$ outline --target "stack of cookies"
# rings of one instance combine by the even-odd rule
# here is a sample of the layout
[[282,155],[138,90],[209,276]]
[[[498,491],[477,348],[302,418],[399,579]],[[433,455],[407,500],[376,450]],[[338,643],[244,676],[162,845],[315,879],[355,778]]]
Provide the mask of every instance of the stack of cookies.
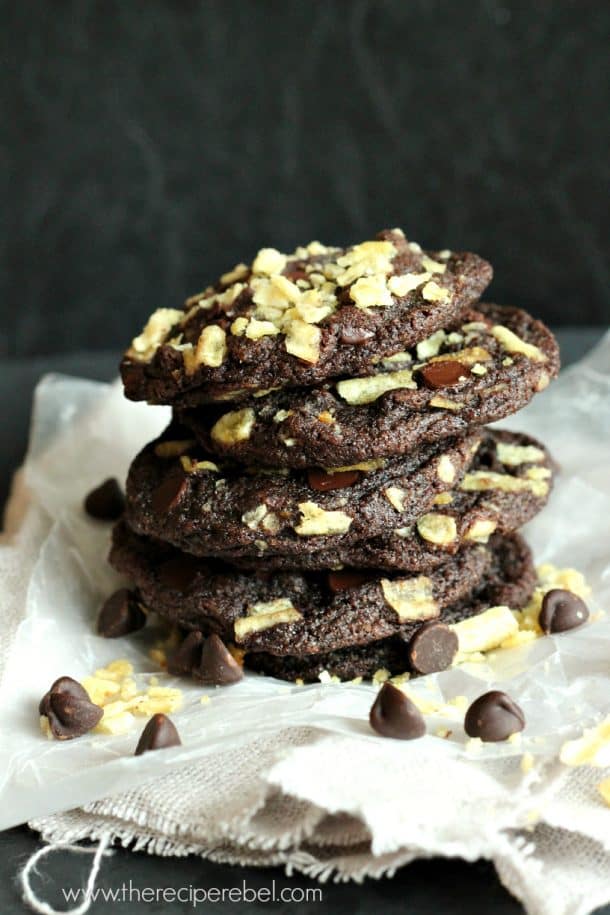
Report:
[[287,256],[272,248],[261,249],[251,265],[239,264],[211,287],[187,300],[182,310],[158,309],[127,351],[120,369],[128,398],[173,406],[171,426],[133,460],[127,483],[125,515],[114,530],[111,563],[134,582],[137,601],[176,625],[184,640],[168,666],[177,673],[200,669],[202,645],[225,645],[247,668],[285,679],[311,681],[325,672],[343,679],[372,676],[376,671],[426,673],[450,667],[459,649],[459,623],[489,618],[489,607],[523,608],[536,585],[530,550],[516,531],[546,504],[554,469],[546,449],[525,435],[483,427],[521,408],[557,374],[559,366],[557,344],[548,329],[523,311],[479,302],[492,276],[491,266],[475,254],[423,250],[396,228],[343,250],[314,242]]

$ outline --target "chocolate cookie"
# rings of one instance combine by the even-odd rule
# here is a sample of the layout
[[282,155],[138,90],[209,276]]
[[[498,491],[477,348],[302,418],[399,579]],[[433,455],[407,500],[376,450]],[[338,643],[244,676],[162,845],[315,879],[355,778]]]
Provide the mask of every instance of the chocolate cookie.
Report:
[[[300,679],[306,682],[316,682],[323,671],[347,681],[356,677],[370,678],[378,669],[386,669],[392,676],[407,672],[415,675],[411,661],[410,643],[415,639],[400,634],[366,645],[341,649],[333,652],[297,657],[293,655],[279,656],[264,652],[246,654],[245,663],[250,669],[290,681]],[[469,597],[444,610],[441,615],[441,623],[452,624],[479,614],[491,606],[505,605],[515,608],[526,606],[535,585],[535,572],[530,551],[521,537],[515,535],[504,539],[494,554],[494,562],[481,586]]]
[[475,302],[492,279],[491,265],[472,253],[425,252],[414,242],[409,243],[400,229],[381,232],[376,239],[344,249],[326,247],[315,242],[287,257],[274,249],[262,249],[250,266],[241,264],[220,278],[218,283],[186,301],[183,310],[157,309],[123,358],[121,372],[127,397],[154,403],[192,405],[281,386],[314,385],[327,378],[344,374],[367,374],[377,357],[404,349],[458,318],[471,303]]
[[537,514],[545,505],[552,485],[553,463],[546,449],[534,439],[519,433],[487,429],[467,473],[455,489],[436,496],[432,507],[412,524],[395,528],[390,534],[314,552],[291,556],[231,549],[216,552],[218,557],[242,569],[286,570],[297,567],[303,570],[337,569],[345,566],[355,568],[399,569],[403,571],[427,571],[444,563],[463,546],[473,542],[485,542],[493,532],[506,534],[518,529]]
[[147,446],[132,463],[127,482],[126,520],[135,532],[164,541],[194,555],[212,555],[223,550],[278,553],[296,558],[316,550],[344,546],[411,523],[430,507],[435,497],[461,478],[481,437],[478,431],[465,438],[431,445],[400,458],[382,459],[326,473],[320,470],[272,472],[223,467],[209,461],[197,445],[176,442],[173,434]]
[[134,534],[122,521],[115,529],[110,561],[117,570],[128,575],[136,585],[145,604],[184,628],[217,633],[226,641],[234,641],[245,650],[298,655],[328,652],[340,648],[370,643],[398,633],[409,636],[425,621],[438,619],[444,609],[479,590],[482,582],[493,578],[505,546],[502,538],[492,538],[488,546],[478,545],[467,547],[445,564],[427,575],[399,575],[370,571],[362,574],[281,572],[273,574],[244,574],[212,561],[187,556],[160,543],[153,543]]
[[327,382],[312,390],[300,388],[276,391],[259,398],[252,397],[236,406],[219,405],[176,411],[180,420],[210,453],[257,465],[299,467],[348,465],[367,459],[402,454],[447,437],[464,434],[470,427],[498,420],[522,408],[559,373],[558,345],[548,328],[519,309],[483,304],[467,312],[457,323],[449,324],[412,350],[378,362],[375,373],[365,378],[347,378]]

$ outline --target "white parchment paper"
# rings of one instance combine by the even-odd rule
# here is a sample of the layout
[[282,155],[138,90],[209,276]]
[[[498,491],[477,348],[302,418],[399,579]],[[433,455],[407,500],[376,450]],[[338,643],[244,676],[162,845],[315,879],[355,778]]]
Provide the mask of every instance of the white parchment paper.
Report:
[[[302,725],[356,738],[376,751],[380,740],[368,729],[368,711],[376,690],[372,685],[324,684],[299,687],[249,673],[242,683],[227,689],[209,690],[161,674],[147,654],[156,637],[154,628],[124,639],[106,641],[95,634],[94,623],[99,604],[121,580],[106,564],[110,527],[87,519],[81,508],[84,495],[107,476],[125,477],[132,455],[168,423],[168,410],[126,402],[118,383],[112,386],[52,375],[39,384],[25,479],[31,495],[30,511],[42,518],[43,535],[23,544],[23,567],[31,568],[20,604],[21,617],[0,682],[0,828],[77,806],[140,784],[145,780],[264,734]],[[489,663],[471,665],[412,681],[409,690],[440,704],[460,694],[472,699],[493,685],[500,685],[523,707],[528,725],[519,744],[484,745],[475,756],[467,746],[459,711],[450,709],[428,716],[429,735],[418,741],[417,756],[425,755],[436,766],[470,755],[471,759],[530,754],[552,758],[562,742],[610,714],[610,614],[572,633],[540,639],[522,648],[496,652]],[[563,468],[547,509],[524,530],[539,563],[548,561],[582,570],[593,589],[592,605],[603,610],[610,608],[610,334],[584,361],[570,369],[523,412],[500,424],[538,436],[548,445]],[[184,707],[173,715],[184,746],[135,758],[132,753],[145,720],[137,718],[133,732],[122,736],[91,735],[69,742],[48,741],[40,732],[36,705],[55,677],[67,674],[79,680],[120,656],[132,661],[141,684],[156,675],[164,685],[179,686],[184,690]],[[0,600],[8,607],[15,597],[0,580]],[[448,740],[432,735],[442,725],[453,732]],[[0,640],[12,635],[0,621]],[[202,695],[211,695],[211,702],[201,705]]]

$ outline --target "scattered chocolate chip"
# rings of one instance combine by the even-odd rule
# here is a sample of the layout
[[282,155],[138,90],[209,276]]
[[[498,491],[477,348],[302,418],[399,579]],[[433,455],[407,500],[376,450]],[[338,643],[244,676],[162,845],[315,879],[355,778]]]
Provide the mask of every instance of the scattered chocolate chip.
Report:
[[345,571],[328,572],[328,585],[331,591],[335,593],[361,586],[367,582],[373,580],[374,576],[369,572],[364,572],[352,570],[343,570]]
[[350,325],[343,325],[340,330],[340,341],[345,344],[352,345],[357,345],[365,343],[374,336],[374,332],[366,329]]
[[474,701],[467,711],[464,724],[466,733],[471,737],[477,737],[486,742],[495,742],[505,740],[513,734],[522,730],[525,726],[525,718],[521,709],[505,692],[493,690],[484,694]]
[[141,755],[150,750],[157,750],[181,745],[181,741],[177,730],[175,726],[167,716],[161,713],[157,713],[151,717],[143,730],[137,745],[134,756]]
[[182,592],[187,592],[193,584],[197,573],[198,565],[197,560],[191,557],[185,555],[176,557],[168,560],[161,565],[158,570],[159,579],[163,586]]
[[417,706],[400,690],[387,681],[381,688],[371,708],[369,718],[372,728],[382,736],[406,740],[418,738],[424,735],[426,731],[425,721]]
[[84,502],[84,509],[89,516],[97,520],[110,521],[118,520],[122,516],[125,506],[125,500],[124,495],[117,479],[109,478],[88,494]]
[[346,488],[355,484],[360,477],[360,472],[356,470],[343,471],[330,474],[318,469],[313,469],[308,471],[308,482],[310,487],[315,490],[322,492],[339,489]]
[[103,709],[91,702],[86,691],[80,683],[69,677],[60,677],[52,685],[49,691],[44,695],[39,704],[39,714],[47,717],[52,735],[57,739],[62,740],[72,739],[83,735],[91,730],[98,724],[103,715]]
[[199,631],[192,631],[186,637],[179,646],[167,659],[167,672],[176,676],[190,676],[194,668],[200,666],[203,643],[203,634]]
[[151,498],[151,505],[154,512],[158,514],[165,514],[177,506],[185,492],[187,485],[186,476],[181,472],[177,472],[170,475],[160,483],[154,491]]
[[427,364],[419,371],[426,387],[436,389],[456,384],[459,380],[469,375],[469,369],[456,360],[447,360]]
[[539,624],[544,633],[548,634],[566,631],[577,627],[586,622],[589,616],[589,611],[584,601],[575,594],[567,590],[561,589],[552,589],[544,595],[539,616]]
[[409,642],[408,653],[409,661],[413,670],[421,674],[426,674],[444,670],[450,667],[458,650],[458,638],[454,630],[444,623],[432,622],[423,625],[414,635]]
[[103,605],[99,613],[97,623],[97,631],[99,635],[108,638],[117,638],[138,630],[144,627],[147,619],[146,614],[142,609],[134,593],[126,588],[121,588],[110,596]]
[[213,685],[217,686],[228,685],[238,682],[243,678],[243,669],[227,648],[218,635],[213,634],[208,636],[203,644],[200,663],[198,667],[193,669],[194,678],[206,685]]

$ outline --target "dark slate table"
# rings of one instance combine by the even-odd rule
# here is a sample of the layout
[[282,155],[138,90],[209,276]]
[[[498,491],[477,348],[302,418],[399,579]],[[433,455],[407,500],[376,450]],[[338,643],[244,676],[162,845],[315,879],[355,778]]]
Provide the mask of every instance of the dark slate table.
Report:
[[[344,912],[366,915],[370,912],[449,915],[467,912],[471,915],[518,915],[524,910],[500,885],[492,865],[485,862],[470,864],[457,860],[435,859],[417,862],[400,870],[393,879],[368,880],[363,884],[321,885],[322,901],[312,896],[297,905],[302,913]],[[276,902],[260,901],[248,903],[248,911],[294,912],[296,902],[279,901],[280,890],[293,887],[297,892],[316,890],[320,885],[299,875],[287,879],[279,868],[263,869],[230,867],[209,862],[196,857],[162,859],[144,854],[118,849],[112,858],[105,859],[97,885],[103,890],[120,891],[117,901],[105,901],[101,895],[91,908],[93,915],[133,913],[145,907],[146,912],[193,912],[192,902],[165,901],[157,891],[167,888],[217,889],[246,887],[257,890],[275,891]],[[22,459],[26,445],[33,387],[42,375],[51,371],[105,380],[114,377],[119,355],[100,351],[0,363],[0,392],[4,413],[4,434],[0,465],[1,501],[7,499],[11,475]],[[25,911],[16,877],[21,866],[42,843],[26,826],[0,832],[0,914],[7,915]],[[58,853],[47,858],[41,865],[41,878],[35,881],[35,888],[45,900],[60,910],[70,907],[61,891],[83,886],[91,863],[90,857]],[[564,366],[581,357],[599,338],[603,329],[591,328],[565,328],[558,332]],[[206,912],[221,912],[230,915],[247,904],[235,901],[201,903]],[[138,892],[145,890],[157,901],[138,901]],[[610,915],[610,906],[599,910],[599,915]]]

